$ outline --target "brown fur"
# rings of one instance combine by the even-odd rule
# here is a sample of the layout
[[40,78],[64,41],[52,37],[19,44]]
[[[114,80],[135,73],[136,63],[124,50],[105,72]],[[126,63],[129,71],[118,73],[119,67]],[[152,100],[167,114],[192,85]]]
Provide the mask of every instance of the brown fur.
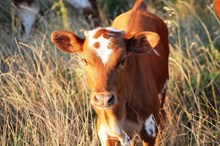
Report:
[[217,14],[220,19],[220,0],[214,0],[214,4],[216,11]]

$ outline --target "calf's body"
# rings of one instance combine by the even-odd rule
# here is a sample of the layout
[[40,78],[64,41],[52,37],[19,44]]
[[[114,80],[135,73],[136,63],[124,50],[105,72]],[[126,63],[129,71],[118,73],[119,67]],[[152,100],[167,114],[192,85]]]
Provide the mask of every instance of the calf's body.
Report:
[[113,146],[117,143],[128,146],[134,144],[132,140],[136,133],[139,134],[144,146],[150,145],[154,145],[158,131],[161,125],[160,120],[160,111],[164,102],[166,85],[168,78],[168,57],[169,53],[167,28],[164,22],[156,16],[146,11],[146,4],[141,0],[137,0],[133,8],[127,12],[120,15],[114,20],[111,27],[103,28],[99,28],[85,33],[86,39],[79,38],[71,32],[63,31],[56,31],[52,33],[52,40],[57,47],[66,52],[73,53],[78,52],[82,53],[82,60],[86,63],[85,67],[89,84],[92,92],[91,98],[91,102],[98,116],[97,122],[98,134],[102,146]]

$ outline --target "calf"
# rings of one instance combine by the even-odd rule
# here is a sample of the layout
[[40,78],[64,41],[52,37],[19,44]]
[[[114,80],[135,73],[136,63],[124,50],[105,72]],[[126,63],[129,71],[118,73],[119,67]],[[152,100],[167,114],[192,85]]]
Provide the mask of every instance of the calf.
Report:
[[168,57],[169,53],[168,38],[168,31],[164,22],[156,16],[146,11],[146,4],[141,0],[137,0],[133,8],[127,12],[120,15],[114,20],[111,27],[99,28],[85,32],[85,39],[80,38],[73,33],[68,31],[56,31],[52,33],[51,38],[53,43],[59,48],[65,52],[72,53],[82,53],[82,60],[85,64],[85,68],[89,85],[91,89],[91,103],[98,116],[97,122],[98,134],[102,146],[115,146],[116,142],[126,146],[133,144],[132,140],[136,133],[140,133],[139,134],[144,146],[150,145],[154,145],[160,125],[160,110],[163,104],[165,96],[166,85],[168,78]]
[[[29,37],[31,32],[32,26],[34,23],[40,11],[41,7],[39,0],[13,0],[14,4],[16,5],[18,9],[18,13],[21,23],[23,32],[22,33],[21,39],[24,41],[26,41]],[[76,0],[64,0],[68,3],[79,10],[82,14],[86,16],[86,18],[91,17],[93,21],[95,26],[97,26],[100,21],[99,15],[96,3],[96,0],[80,0],[82,1]]]

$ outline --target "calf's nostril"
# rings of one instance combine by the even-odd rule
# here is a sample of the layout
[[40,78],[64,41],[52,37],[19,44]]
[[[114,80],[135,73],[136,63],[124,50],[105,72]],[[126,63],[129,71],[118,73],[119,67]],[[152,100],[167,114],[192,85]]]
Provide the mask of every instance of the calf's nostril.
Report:
[[114,104],[115,103],[115,99],[113,95],[109,98],[108,103],[109,107],[110,106]]
[[94,100],[96,103],[99,102],[99,98],[98,100],[97,95],[96,97],[95,95]]

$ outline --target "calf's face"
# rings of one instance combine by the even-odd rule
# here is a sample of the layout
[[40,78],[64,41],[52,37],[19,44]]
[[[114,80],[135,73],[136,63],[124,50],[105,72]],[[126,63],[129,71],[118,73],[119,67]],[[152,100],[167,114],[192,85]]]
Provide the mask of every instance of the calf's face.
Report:
[[118,97],[117,93],[125,86],[124,84],[125,76],[129,76],[129,73],[125,73],[125,69],[127,66],[127,55],[131,52],[142,53],[146,53],[152,50],[156,46],[159,41],[159,35],[153,32],[142,32],[136,35],[129,38],[124,38],[126,32],[108,27],[106,28],[99,28],[89,31],[85,32],[85,39],[80,38],[71,32],[67,31],[56,31],[52,33],[51,37],[52,41],[57,47],[66,52],[71,53],[75,53],[77,52],[82,54],[82,60],[85,64],[85,66],[88,82],[90,86],[92,93],[91,98],[91,102],[94,107],[100,109],[105,109],[113,107],[118,104],[121,104],[126,101],[125,97]]

